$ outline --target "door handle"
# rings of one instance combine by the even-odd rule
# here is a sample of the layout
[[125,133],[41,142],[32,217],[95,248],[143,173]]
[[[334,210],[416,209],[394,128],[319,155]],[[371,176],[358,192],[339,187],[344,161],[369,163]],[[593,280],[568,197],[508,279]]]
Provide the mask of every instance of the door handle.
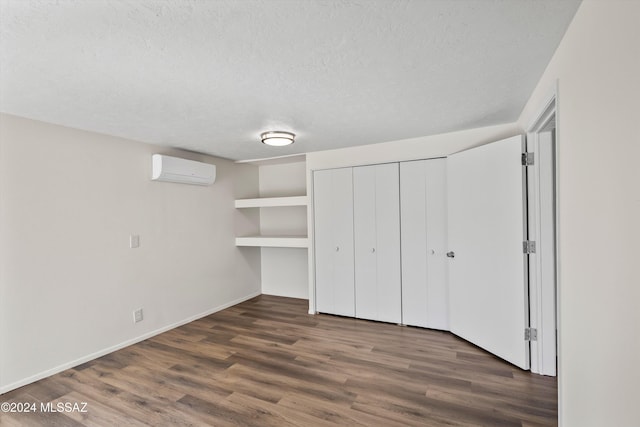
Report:
[[336,252],[340,251],[339,250],[339,246],[336,246]]
[[451,251],[450,251],[448,252],[447,252],[446,256],[450,258],[455,258],[455,252]]
[[372,248],[371,252],[374,253],[375,253],[375,248]]

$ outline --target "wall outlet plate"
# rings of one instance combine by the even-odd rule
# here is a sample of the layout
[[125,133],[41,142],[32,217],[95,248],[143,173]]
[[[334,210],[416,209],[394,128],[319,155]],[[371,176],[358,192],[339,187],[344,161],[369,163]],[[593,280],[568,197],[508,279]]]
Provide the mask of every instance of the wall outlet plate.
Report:
[[140,236],[138,235],[130,235],[130,248],[138,248],[140,245]]
[[134,323],[137,323],[142,321],[143,319],[143,312],[142,308],[141,308],[134,310],[133,315],[134,319]]

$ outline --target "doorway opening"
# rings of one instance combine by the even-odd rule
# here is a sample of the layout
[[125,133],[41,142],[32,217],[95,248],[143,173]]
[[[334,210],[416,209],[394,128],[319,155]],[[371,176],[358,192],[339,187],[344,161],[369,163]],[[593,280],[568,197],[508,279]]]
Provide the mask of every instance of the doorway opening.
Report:
[[557,153],[556,126],[556,98],[555,93],[527,132],[527,153],[534,153],[533,165],[527,167],[527,229],[528,239],[536,242],[536,251],[528,257],[529,291],[529,303],[530,329],[537,331],[537,339],[530,342],[531,359],[531,372],[552,376],[557,376],[558,333],[557,314],[558,285],[557,262],[557,190],[556,161]]

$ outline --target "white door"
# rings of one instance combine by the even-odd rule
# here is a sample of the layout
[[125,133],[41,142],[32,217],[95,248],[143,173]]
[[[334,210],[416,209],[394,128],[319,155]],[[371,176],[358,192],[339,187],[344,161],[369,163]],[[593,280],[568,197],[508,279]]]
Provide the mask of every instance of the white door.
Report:
[[449,291],[450,327],[452,332],[523,369],[529,369],[529,346],[524,337],[525,329],[528,325],[528,310],[525,257],[523,247],[525,225],[523,171],[521,160],[523,137],[517,136],[449,156],[447,167],[449,230],[449,248],[456,256],[449,259]]
[[316,311],[320,312],[354,317],[355,313],[353,231],[353,202],[352,169],[348,168],[318,171],[314,172],[314,203],[315,267],[316,281],[315,285],[316,299]]
[[400,163],[402,282],[402,324],[445,330],[449,330],[447,270],[447,236],[446,159],[433,159]]
[[399,168],[397,163],[358,167],[353,168],[354,206],[355,268],[356,311],[355,316],[360,318],[397,323],[401,323],[401,292],[400,241],[399,188]]

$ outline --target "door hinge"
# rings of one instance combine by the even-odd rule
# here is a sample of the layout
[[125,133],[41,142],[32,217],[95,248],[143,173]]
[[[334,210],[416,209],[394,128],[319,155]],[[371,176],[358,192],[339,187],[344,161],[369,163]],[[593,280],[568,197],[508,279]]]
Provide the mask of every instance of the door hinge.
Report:
[[523,253],[526,254],[532,254],[536,253],[536,242],[534,241],[523,241]]
[[535,161],[535,153],[533,152],[526,152],[521,154],[521,164],[524,166],[529,166],[534,165]]
[[525,328],[525,333],[524,335],[525,341],[537,341],[537,329],[533,328]]

